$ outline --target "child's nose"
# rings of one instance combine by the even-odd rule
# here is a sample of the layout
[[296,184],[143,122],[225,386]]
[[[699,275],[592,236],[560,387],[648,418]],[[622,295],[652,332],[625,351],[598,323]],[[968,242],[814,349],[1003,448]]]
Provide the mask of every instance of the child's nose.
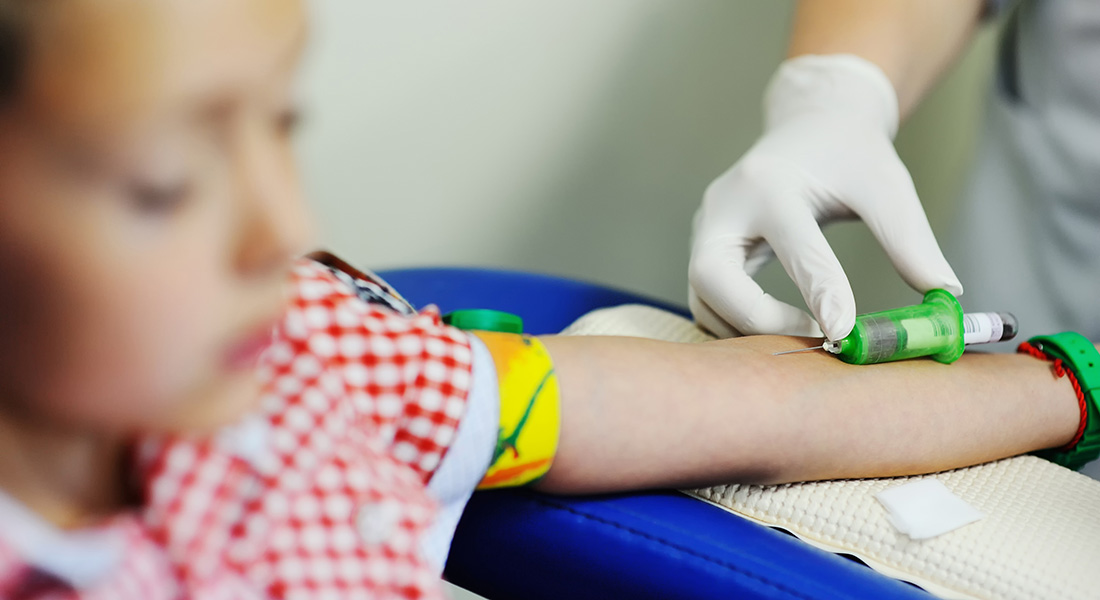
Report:
[[289,142],[258,122],[242,126],[236,163],[239,200],[243,209],[241,219],[242,235],[237,257],[238,269],[245,274],[264,274],[285,268],[289,261],[304,252],[312,238],[312,225],[301,194],[295,161]]

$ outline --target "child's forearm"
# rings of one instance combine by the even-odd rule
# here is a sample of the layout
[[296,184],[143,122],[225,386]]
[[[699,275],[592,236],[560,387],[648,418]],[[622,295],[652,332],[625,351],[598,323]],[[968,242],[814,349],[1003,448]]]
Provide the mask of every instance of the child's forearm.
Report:
[[788,337],[756,336],[703,344],[675,344],[634,338],[554,337],[542,339],[554,360],[561,391],[562,428],[557,458],[538,487],[549,491],[571,493],[737,482],[768,483],[835,478],[901,475],[955,468],[1068,443],[1077,429],[1079,414],[1076,398],[1067,378],[1057,379],[1046,362],[1022,355],[968,354],[951,366],[923,360],[854,367],[820,352],[773,357],[772,352],[808,346],[814,342]]

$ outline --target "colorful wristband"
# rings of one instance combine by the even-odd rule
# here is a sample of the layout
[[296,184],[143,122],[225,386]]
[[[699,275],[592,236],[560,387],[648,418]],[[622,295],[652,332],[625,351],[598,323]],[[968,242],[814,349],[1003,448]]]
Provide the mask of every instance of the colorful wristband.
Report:
[[530,336],[488,331],[472,331],[485,344],[494,360],[498,378],[500,402],[500,417],[497,442],[490,466],[478,489],[521,486],[538,479],[549,470],[557,448],[560,425],[559,392],[551,358],[539,339]]
[[1044,450],[1034,454],[1076,471],[1100,456],[1100,354],[1092,343],[1082,335],[1074,332],[1064,332],[1056,335],[1034,337],[1019,347],[1019,351],[1050,360],[1054,362],[1055,373],[1059,376],[1068,373],[1081,406],[1081,427],[1069,447]]

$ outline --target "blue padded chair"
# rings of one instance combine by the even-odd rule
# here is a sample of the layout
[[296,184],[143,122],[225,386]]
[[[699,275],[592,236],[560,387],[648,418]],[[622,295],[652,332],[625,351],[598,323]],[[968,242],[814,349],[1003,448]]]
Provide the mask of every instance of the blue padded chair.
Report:
[[[813,548],[784,533],[751,522],[671,490],[592,497],[559,497],[518,489],[475,493],[457,529],[445,573],[447,580],[492,600],[634,599],[712,598],[809,600],[894,599],[928,600],[931,596],[917,588],[880,575],[854,561]],[[457,309],[488,308],[522,315],[527,333],[539,334],[558,332],[584,313],[597,308],[627,303],[649,304],[687,315],[684,309],[638,295],[565,278],[510,271],[464,268],[423,268],[379,273],[417,307],[436,303],[444,313]]]

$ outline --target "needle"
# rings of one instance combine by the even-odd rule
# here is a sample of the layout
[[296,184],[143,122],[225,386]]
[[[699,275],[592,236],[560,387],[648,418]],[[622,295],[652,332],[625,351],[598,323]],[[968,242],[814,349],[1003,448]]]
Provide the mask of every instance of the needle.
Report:
[[773,355],[780,355],[806,352],[814,350],[818,350],[823,349],[822,346],[814,346],[814,347],[785,351],[773,353]]

